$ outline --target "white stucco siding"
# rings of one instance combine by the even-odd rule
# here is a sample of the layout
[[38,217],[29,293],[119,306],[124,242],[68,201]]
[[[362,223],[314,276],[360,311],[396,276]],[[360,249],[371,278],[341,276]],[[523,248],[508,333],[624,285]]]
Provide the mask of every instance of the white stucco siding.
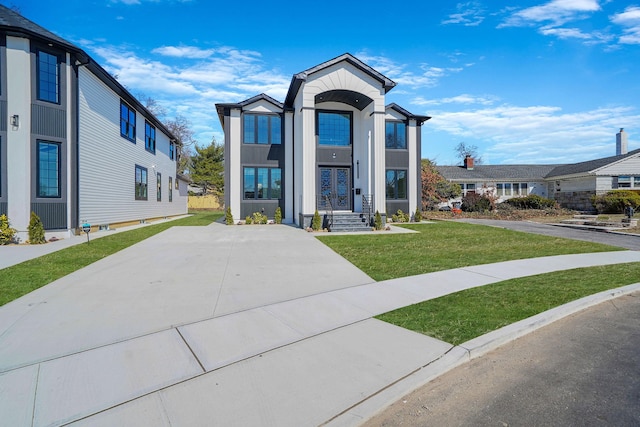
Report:
[[281,113],[283,109],[281,109],[269,102],[263,99],[243,107],[243,112],[256,113]]
[[[136,118],[136,139],[135,144],[120,135],[120,97],[112,91],[99,79],[85,68],[80,67],[79,74],[79,221],[98,225],[152,218],[186,213],[188,207],[177,194],[173,193],[173,202],[168,202],[168,178],[172,177],[174,184],[176,179],[176,163],[169,158],[169,138],[156,128],[156,154],[145,151],[144,137],[145,133],[145,117],[138,112]],[[147,168],[148,200],[135,200],[135,165]],[[156,197],[157,173],[161,173],[162,185],[162,200],[158,202]]]
[[[230,111],[230,116],[226,119],[229,121],[227,125],[229,127],[225,131],[226,140],[225,142],[228,146],[225,151],[229,157],[225,163],[228,169],[225,173],[229,181],[225,184],[226,191],[224,196],[228,198],[228,205],[236,222],[241,219],[241,201],[244,190],[243,189],[241,159],[241,117],[240,110],[235,109]],[[240,189],[240,191],[231,191],[228,189]]]
[[[381,95],[381,83],[350,64],[342,62],[310,75],[304,86],[304,106],[311,107],[315,106],[315,96],[321,93],[332,90],[349,90],[363,94],[374,100],[380,99]],[[384,102],[378,105],[384,106]]]
[[640,175],[640,154],[627,158],[621,161],[604,167],[596,171],[597,176],[603,176],[610,175],[608,176],[633,175]]
[[410,120],[407,129],[407,147],[409,156],[408,173],[408,182],[407,195],[409,202],[409,212],[412,213],[418,209],[418,201],[416,195],[420,194],[420,190],[418,184],[418,174],[420,173],[415,166],[418,160],[417,157],[418,150],[417,145],[417,132],[420,132],[421,128],[417,126],[416,120]]

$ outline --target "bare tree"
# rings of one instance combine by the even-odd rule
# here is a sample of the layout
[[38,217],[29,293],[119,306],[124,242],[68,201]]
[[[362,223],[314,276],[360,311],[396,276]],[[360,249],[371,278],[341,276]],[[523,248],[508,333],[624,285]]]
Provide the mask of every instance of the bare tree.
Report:
[[478,147],[475,145],[468,145],[464,142],[460,142],[454,149],[455,153],[462,163],[466,157],[469,156],[473,158],[475,164],[482,164],[482,159],[478,152]]

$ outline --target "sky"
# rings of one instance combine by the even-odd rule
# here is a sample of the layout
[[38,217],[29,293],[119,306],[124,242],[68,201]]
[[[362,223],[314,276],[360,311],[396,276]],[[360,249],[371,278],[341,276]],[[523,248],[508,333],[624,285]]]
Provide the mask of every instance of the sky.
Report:
[[17,8],[24,16],[82,48],[135,95],[154,98],[166,111],[168,119],[180,114],[190,121],[200,146],[225,141],[214,104],[240,102],[262,92],[283,102],[293,75],[348,52],[397,83],[386,96],[387,103],[395,102],[412,113],[433,117],[422,126],[422,156],[442,165],[461,164],[454,148],[461,142],[475,147],[484,164],[548,164],[571,163],[615,155],[616,133],[623,127],[628,134],[629,150],[640,148],[640,1],[582,0],[427,1],[409,2],[324,0],[319,2],[190,0],[67,0],[60,2],[37,0],[1,1]]

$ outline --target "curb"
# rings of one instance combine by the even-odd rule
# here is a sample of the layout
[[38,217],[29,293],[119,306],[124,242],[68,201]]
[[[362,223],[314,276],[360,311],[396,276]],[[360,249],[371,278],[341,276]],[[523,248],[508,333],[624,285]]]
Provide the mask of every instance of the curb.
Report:
[[418,368],[410,374],[367,398],[367,399],[324,425],[331,426],[358,426],[364,423],[404,396],[421,387],[451,370],[485,354],[505,344],[515,340],[563,318],[604,302],[629,294],[640,291],[640,282],[602,292],[576,300],[506,326],[453,347],[439,358],[424,366]]

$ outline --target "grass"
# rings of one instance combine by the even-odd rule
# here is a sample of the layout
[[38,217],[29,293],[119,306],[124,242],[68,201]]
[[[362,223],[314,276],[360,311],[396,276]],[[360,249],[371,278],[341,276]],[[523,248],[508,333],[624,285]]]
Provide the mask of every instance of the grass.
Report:
[[147,226],[91,240],[89,244],[83,243],[0,270],[0,306],[16,299],[30,292],[99,260],[174,226],[203,226],[208,225],[222,216],[223,212],[199,211],[189,217]]
[[637,283],[640,277],[640,263],[629,263],[576,269],[556,272],[510,280],[466,290],[403,308],[378,316],[378,319],[457,345],[507,325],[569,302],[592,294],[630,284]]
[[402,226],[420,233],[396,234],[374,233],[367,235],[322,236],[317,238],[344,257],[377,281],[390,279],[456,268],[511,260],[547,256],[621,250],[621,248],[600,244],[525,233],[492,227],[445,221],[438,221],[431,224],[414,224]]

